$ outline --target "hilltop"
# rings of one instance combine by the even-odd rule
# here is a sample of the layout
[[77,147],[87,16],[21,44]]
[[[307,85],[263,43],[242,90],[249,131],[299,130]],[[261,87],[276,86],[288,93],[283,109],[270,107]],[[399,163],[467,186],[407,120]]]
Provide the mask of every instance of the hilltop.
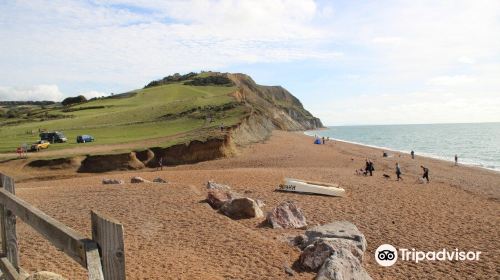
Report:
[[[59,103],[25,104],[4,103],[0,108],[0,152],[10,154],[23,143],[31,143],[37,140],[40,131],[62,131],[68,139],[67,143],[51,145],[48,150],[37,153],[30,154],[30,158],[39,158],[43,160],[27,162],[28,167],[49,167],[55,165],[60,169],[61,162],[82,172],[137,168],[154,165],[158,156],[168,156],[167,164],[177,164],[195,162],[234,154],[238,146],[265,140],[274,129],[287,130],[304,130],[322,127],[321,121],[306,110],[298,99],[281,86],[264,86],[256,84],[251,77],[244,74],[236,74],[212,72],[182,74],[176,74],[149,83],[143,88],[107,97],[97,98],[81,103],[63,106]],[[76,144],[76,135],[89,134],[95,137],[96,141],[92,143]],[[104,158],[118,167],[102,166]]]

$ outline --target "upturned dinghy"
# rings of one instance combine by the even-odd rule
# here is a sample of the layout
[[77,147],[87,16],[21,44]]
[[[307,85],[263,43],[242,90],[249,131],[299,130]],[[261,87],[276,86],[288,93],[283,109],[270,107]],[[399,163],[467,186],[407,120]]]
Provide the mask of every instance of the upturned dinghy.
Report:
[[307,193],[324,195],[333,196],[337,196],[341,197],[345,196],[345,190],[337,185],[339,184],[333,184],[320,182],[308,181],[298,180],[300,179],[285,178],[282,184],[278,187],[277,191],[285,191],[290,192]]

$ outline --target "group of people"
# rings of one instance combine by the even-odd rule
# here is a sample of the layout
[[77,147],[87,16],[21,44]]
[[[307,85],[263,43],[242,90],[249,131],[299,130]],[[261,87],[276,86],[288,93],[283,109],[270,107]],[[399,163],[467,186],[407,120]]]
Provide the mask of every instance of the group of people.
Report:
[[[370,159],[366,159],[365,165],[365,169],[356,170],[356,174],[362,174],[366,176],[373,176],[373,171],[375,171],[374,164]],[[424,179],[428,182],[430,181],[429,176],[429,168],[426,167],[422,165],[419,167],[421,167],[423,172],[422,177],[422,179]],[[400,166],[398,162],[395,165],[395,171],[397,179],[397,181],[399,181],[403,179],[401,175],[402,175],[402,171]],[[415,155],[414,151],[411,151],[411,155],[412,159],[415,159]],[[456,165],[458,160],[456,154],[455,157],[455,163]],[[384,153],[384,157],[387,157],[385,151]],[[390,176],[384,174],[385,178]]]
[[[422,177],[422,179],[424,179],[428,182],[430,181],[429,176],[429,168],[426,167],[422,165],[419,167],[421,167],[423,172]],[[402,176],[401,178],[402,172],[398,162],[397,164],[396,162],[396,171],[397,181],[402,180]],[[412,150],[410,153],[412,159],[416,158],[415,157],[415,152]]]

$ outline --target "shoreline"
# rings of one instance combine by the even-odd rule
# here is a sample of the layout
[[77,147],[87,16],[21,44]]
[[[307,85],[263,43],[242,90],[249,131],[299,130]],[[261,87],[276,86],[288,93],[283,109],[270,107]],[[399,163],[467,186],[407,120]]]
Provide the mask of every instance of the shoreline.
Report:
[[[330,137],[330,140],[356,145],[364,147],[377,149],[383,151],[389,151],[395,153],[401,153],[405,154],[410,155],[410,151],[402,150],[398,150],[391,148],[373,145],[362,143],[351,141],[335,138]],[[493,171],[491,172],[500,173],[500,169],[486,167],[476,163],[464,162],[459,162],[458,165],[474,168],[478,168],[482,170]],[[439,160],[448,163],[454,164],[454,160],[449,160],[443,157],[432,154],[426,153],[419,153],[414,156],[424,157],[430,159]],[[305,135],[314,138],[315,136],[307,133],[318,130],[307,130],[302,132]]]

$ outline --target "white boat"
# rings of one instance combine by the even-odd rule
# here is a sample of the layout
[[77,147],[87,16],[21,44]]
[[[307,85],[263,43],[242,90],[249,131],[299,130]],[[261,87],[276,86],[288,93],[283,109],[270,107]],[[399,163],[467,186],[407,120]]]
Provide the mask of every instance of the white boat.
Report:
[[277,190],[280,191],[317,194],[323,195],[334,196],[338,196],[342,197],[345,196],[345,190],[337,185],[339,184],[334,184],[319,182],[299,180],[300,179],[285,178],[283,184],[280,185]]

